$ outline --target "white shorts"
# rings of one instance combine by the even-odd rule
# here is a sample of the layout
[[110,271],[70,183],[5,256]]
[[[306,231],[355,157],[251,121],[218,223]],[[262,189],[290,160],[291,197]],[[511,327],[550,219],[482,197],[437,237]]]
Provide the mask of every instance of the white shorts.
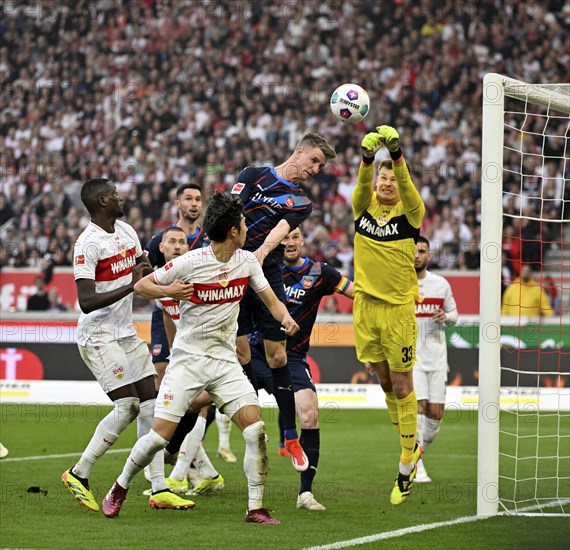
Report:
[[431,403],[444,404],[447,384],[447,371],[443,370],[433,371],[426,371],[415,368],[413,370],[413,382],[417,400],[426,400]]
[[133,336],[106,343],[90,344],[86,346],[78,345],[79,351],[82,358],[95,377],[106,394],[116,389],[139,381],[149,376],[156,376],[156,371],[152,363],[147,343],[137,336]]
[[254,389],[237,360],[233,361],[227,361],[206,356],[187,353],[178,349],[173,349],[171,355],[170,361],[158,392],[155,408],[155,416],[173,422],[178,422],[186,412],[189,406],[198,396],[204,390],[208,392],[219,410],[230,418],[241,408],[248,405],[260,405]]

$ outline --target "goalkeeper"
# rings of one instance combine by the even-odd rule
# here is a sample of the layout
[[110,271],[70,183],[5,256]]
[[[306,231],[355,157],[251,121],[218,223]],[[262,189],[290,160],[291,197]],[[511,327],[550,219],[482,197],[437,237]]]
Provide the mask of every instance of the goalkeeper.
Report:
[[[400,439],[401,451],[398,475],[389,500],[394,506],[403,503],[409,495],[422,449],[416,443],[417,402],[413,386],[412,370],[414,365],[417,328],[415,313],[415,300],[419,299],[417,276],[414,267],[415,249],[425,209],[421,198],[411,179],[400,148],[398,131],[389,126],[379,126],[376,132],[368,133],[363,139],[361,145],[363,156],[359,169],[357,184],[352,199],[355,228],[354,330],[357,356],[361,362],[368,363],[378,378],[385,394],[389,414]],[[387,148],[391,158],[381,162],[375,176],[374,157],[383,145]]]

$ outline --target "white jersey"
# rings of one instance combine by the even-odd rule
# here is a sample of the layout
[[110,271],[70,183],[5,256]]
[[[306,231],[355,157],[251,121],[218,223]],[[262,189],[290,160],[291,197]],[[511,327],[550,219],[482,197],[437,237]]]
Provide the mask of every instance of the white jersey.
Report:
[[[96,293],[105,293],[127,285],[132,281],[132,272],[138,258],[143,254],[139,239],[134,229],[127,223],[117,220],[115,224],[115,231],[110,234],[91,221],[76,241],[74,251],[74,280],[85,279],[95,280]],[[81,313],[78,322],[77,342],[81,345],[109,342],[136,335],[132,320],[132,312],[133,294],[131,293],[115,303],[87,314]]]
[[156,299],[155,303],[158,309],[159,309],[167,314],[173,322],[176,328],[178,328],[179,321],[180,317],[180,301],[169,297],[164,298]]
[[432,317],[435,311],[439,308],[445,311],[448,316],[448,324],[454,324],[457,319],[457,306],[448,281],[443,277],[427,271],[424,279],[418,279],[419,293],[422,301],[416,303],[416,317],[418,324],[418,335],[416,348],[416,363],[414,368],[427,371],[448,370],[447,355],[447,348],[444,324],[434,321]]
[[232,361],[236,361],[236,340],[239,303],[250,283],[254,291],[259,292],[267,288],[269,284],[264,275],[260,264],[252,253],[241,249],[235,252],[227,263],[220,262],[216,259],[211,246],[191,251],[170,261],[163,267],[154,272],[155,281],[161,285],[168,285],[178,279],[193,283],[195,289],[191,300],[180,302],[180,321],[172,348],[195,354]]

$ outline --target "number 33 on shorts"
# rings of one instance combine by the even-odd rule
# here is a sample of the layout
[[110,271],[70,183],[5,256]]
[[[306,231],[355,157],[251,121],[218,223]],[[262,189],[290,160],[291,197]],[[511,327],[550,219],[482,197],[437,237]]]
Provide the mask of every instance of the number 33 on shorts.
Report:
[[413,345],[408,346],[402,347],[402,362],[403,364],[407,364],[413,361],[414,357],[414,352]]

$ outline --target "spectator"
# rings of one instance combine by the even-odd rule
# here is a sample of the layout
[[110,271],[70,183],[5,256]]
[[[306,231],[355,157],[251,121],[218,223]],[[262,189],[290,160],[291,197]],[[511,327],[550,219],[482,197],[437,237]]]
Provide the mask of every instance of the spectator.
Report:
[[50,301],[46,292],[45,283],[42,277],[36,277],[35,282],[36,288],[32,295],[28,298],[27,305],[27,311],[45,311],[49,310],[51,306]]
[[[482,74],[499,70],[516,77],[551,83],[570,82],[567,19],[563,2],[549,2],[548,7],[523,14],[501,2],[459,3],[446,0],[414,7],[396,2],[393,10],[382,10],[381,3],[346,0],[331,10],[302,10],[292,19],[289,10],[273,10],[267,2],[256,3],[255,17],[234,17],[236,2],[219,0],[215,10],[196,11],[197,1],[131,2],[121,17],[116,17],[116,2],[98,2],[93,9],[97,17],[85,17],[85,2],[68,2],[55,20],[30,18],[27,9],[36,5],[28,0],[3,17],[2,76],[6,92],[0,113],[0,161],[3,167],[3,195],[0,199],[0,225],[12,218],[15,226],[28,229],[40,224],[42,237],[50,238],[63,222],[71,247],[86,223],[78,193],[79,181],[104,174],[114,179],[128,198],[124,209],[142,241],[171,220],[162,207],[174,210],[170,191],[188,180],[203,182],[206,197],[213,188],[230,189],[241,169],[256,159],[271,165],[293,147],[309,126],[335,144],[337,162],[321,172],[313,201],[333,239],[339,225],[351,240],[350,200],[356,179],[349,168],[358,164],[358,143],[370,120],[383,120],[406,129],[406,150],[413,151],[414,179],[420,186],[427,212],[421,232],[440,245],[454,241],[464,251],[465,242],[478,239],[474,230],[480,220]],[[521,182],[521,134],[515,121],[505,137],[505,211],[535,217],[543,204],[545,218],[569,217],[570,209],[561,209],[570,198],[564,166],[565,122],[552,120],[544,130],[531,116],[524,137],[525,181]],[[371,115],[360,125],[338,125],[328,113],[328,92],[350,77],[350,67],[357,67],[359,82],[371,95]],[[540,225],[533,222],[523,228],[522,256],[531,262],[546,250],[532,241],[539,236]],[[24,266],[38,263],[36,245],[17,263],[12,253],[3,253],[0,262]],[[531,53],[519,49],[521,21],[535,28]],[[543,142],[548,162],[531,164]],[[372,17],[383,22],[365,29],[361,20]],[[532,193],[544,200],[529,201],[520,195]],[[454,233],[453,220],[461,222],[459,238]],[[26,49],[19,48],[18,37],[26,35]],[[535,192],[545,180],[544,194]],[[391,46],[384,44],[390,28]],[[546,227],[545,242],[554,230]]]
[[46,309],[54,311],[66,311],[68,308],[62,301],[61,297],[57,288],[53,287],[49,289],[48,294],[49,307]]
[[548,296],[541,284],[532,277],[532,269],[530,265],[526,263],[522,265],[520,277],[516,278],[506,289],[503,295],[502,302],[501,314],[506,316],[531,318],[542,316],[552,316],[554,313]]

